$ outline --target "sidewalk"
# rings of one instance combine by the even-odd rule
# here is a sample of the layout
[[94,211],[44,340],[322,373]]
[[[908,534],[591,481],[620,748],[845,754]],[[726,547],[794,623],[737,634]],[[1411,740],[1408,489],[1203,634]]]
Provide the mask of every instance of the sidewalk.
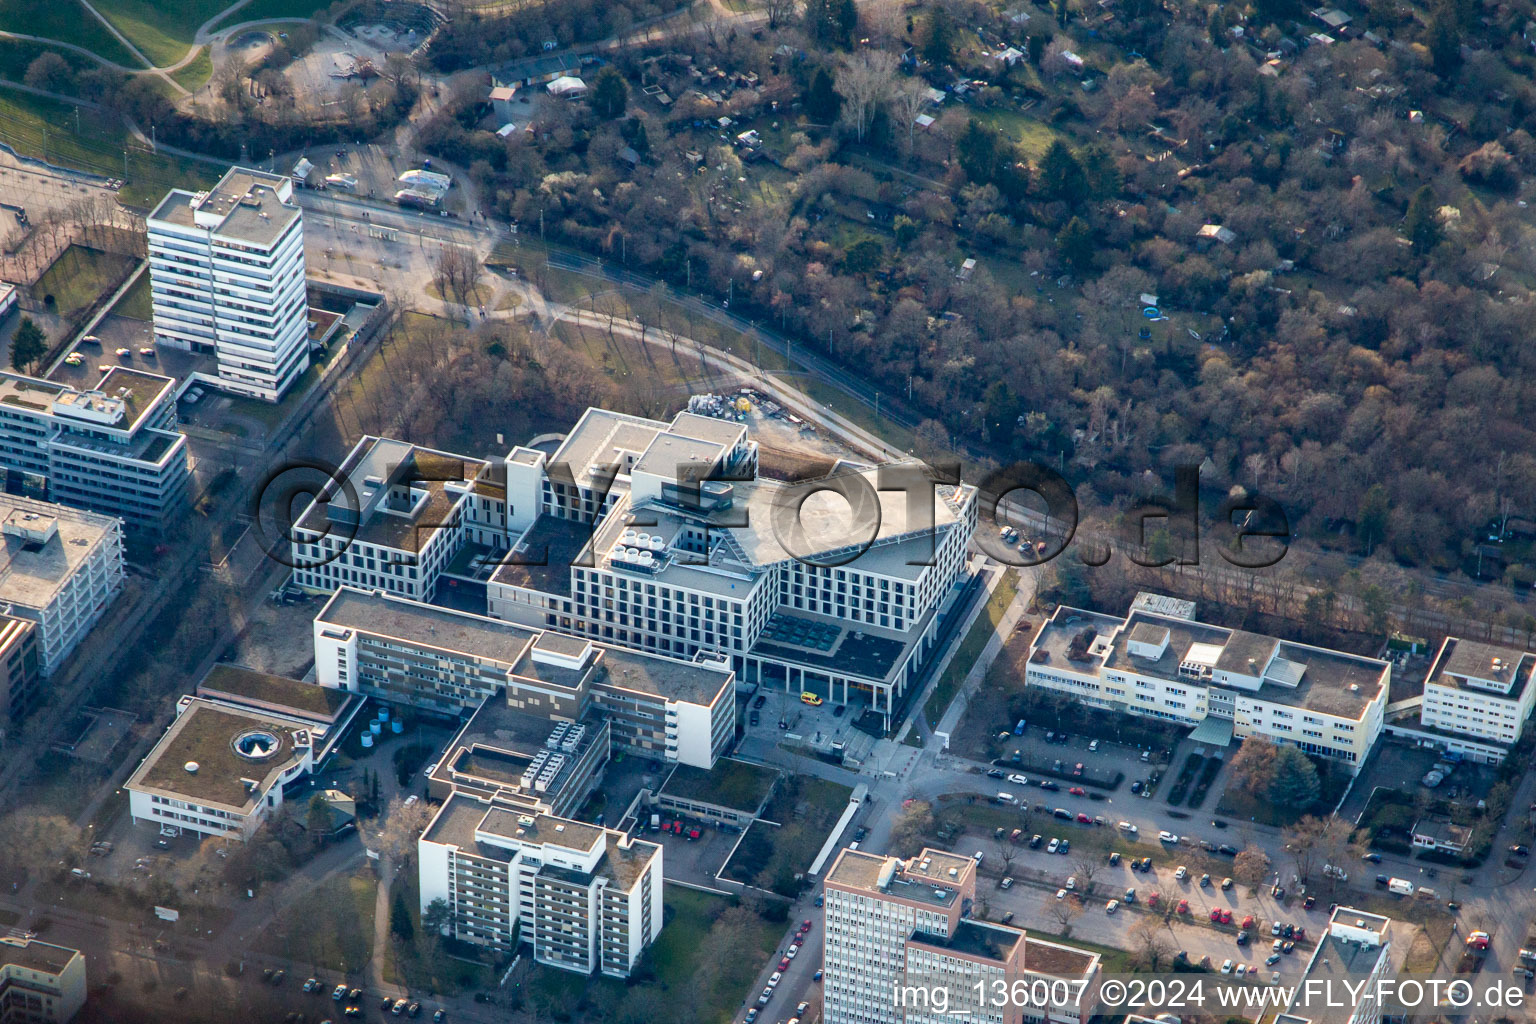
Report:
[[1035,589],[1034,575],[1025,576],[1021,571],[1019,578],[1019,587],[1012,602],[1005,611],[994,633],[975,662],[934,732],[950,735],[958,725],[968,707],[969,700],[1025,614],[1034,597]]

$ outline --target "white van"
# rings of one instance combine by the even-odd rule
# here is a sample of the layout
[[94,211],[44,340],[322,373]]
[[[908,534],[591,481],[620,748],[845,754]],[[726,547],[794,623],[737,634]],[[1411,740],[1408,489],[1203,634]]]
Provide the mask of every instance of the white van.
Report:
[[1002,804],[1013,805],[1017,805],[1017,799],[1013,794],[1006,792],[999,792],[996,797],[997,801]]

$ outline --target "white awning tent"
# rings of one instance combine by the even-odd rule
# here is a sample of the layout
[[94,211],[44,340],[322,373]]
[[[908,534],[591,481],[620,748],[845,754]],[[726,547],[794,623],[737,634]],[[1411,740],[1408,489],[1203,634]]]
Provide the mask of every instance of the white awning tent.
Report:
[[563,98],[577,98],[586,94],[588,88],[585,82],[578,77],[563,75],[549,82],[546,88],[549,94]]

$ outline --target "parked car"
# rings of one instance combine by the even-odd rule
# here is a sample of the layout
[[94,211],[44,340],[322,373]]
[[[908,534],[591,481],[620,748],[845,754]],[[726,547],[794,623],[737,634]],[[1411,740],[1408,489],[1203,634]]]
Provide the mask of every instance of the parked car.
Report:
[[1027,777],[1021,774],[1014,773],[1007,776],[1007,781],[1017,785],[1027,785],[1028,781]]
[[1168,844],[1178,844],[1178,836],[1170,831],[1163,830],[1158,833],[1159,841]]
[[1111,899],[1106,903],[1106,914],[1113,915],[1117,910],[1119,905],[1119,901]]

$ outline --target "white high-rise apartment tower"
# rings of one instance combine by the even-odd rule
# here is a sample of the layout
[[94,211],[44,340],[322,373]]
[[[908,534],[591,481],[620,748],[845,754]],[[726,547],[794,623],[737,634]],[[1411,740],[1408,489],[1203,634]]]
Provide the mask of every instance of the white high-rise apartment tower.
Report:
[[170,191],[147,220],[155,336],[159,344],[215,354],[221,386],[235,393],[275,403],[309,364],[302,212],[293,201],[291,177],[233,166],[213,189],[205,192]]

